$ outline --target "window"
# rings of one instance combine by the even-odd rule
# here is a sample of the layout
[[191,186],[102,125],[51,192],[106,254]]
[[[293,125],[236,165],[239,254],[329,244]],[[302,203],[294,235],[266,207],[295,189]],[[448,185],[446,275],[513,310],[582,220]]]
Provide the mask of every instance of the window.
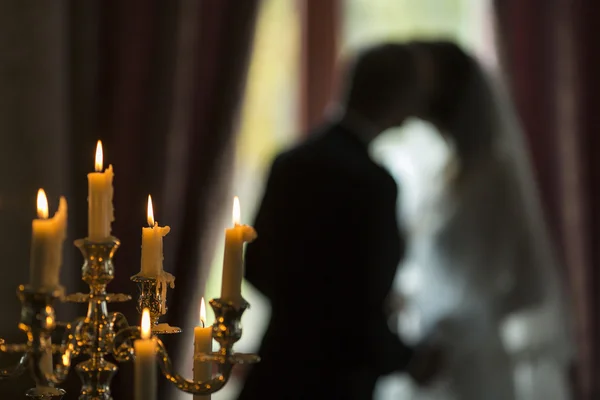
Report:
[[[299,77],[301,43],[299,0],[263,0],[258,22],[236,149],[236,162],[232,187],[234,193],[240,197],[243,222],[252,221],[262,193],[268,167],[274,155],[295,140],[298,132],[299,106]],[[489,49],[489,36],[484,28],[488,22],[481,17],[486,15],[485,1],[475,2],[468,0],[340,0],[342,7],[342,28],[340,45],[343,53],[347,53],[367,44],[382,40],[401,40],[416,36],[434,36],[447,35],[492,60],[489,56],[492,52],[482,53],[481,49]],[[418,184],[423,174],[431,173],[442,166],[446,149],[426,125],[414,123],[404,128],[402,135],[388,135],[374,146],[373,151],[397,177],[407,180],[406,191],[407,204],[416,204],[425,189]],[[236,348],[240,351],[256,351],[266,328],[269,312],[268,302],[252,289],[250,285],[243,285],[243,295],[253,306],[243,317],[244,336]],[[205,297],[210,298],[219,296],[222,265],[222,247],[217,252],[207,285]],[[213,396],[214,400],[234,399],[240,390],[240,380],[233,379],[225,388]],[[424,147],[432,157],[417,160],[407,155],[419,153]],[[229,224],[230,216],[228,211],[223,219],[223,227]],[[213,319],[210,308],[208,318]]]
[[[403,0],[345,0],[342,19],[343,23],[342,41],[341,45],[343,53],[351,53],[367,45],[381,41],[396,40],[400,41],[415,38],[446,38],[454,40],[475,54],[485,63],[493,66],[496,61],[492,38],[491,17],[488,1],[452,0],[423,0],[419,1]],[[410,219],[415,208],[432,188],[424,185],[443,168],[449,154],[449,150],[430,125],[417,121],[410,121],[406,126],[379,138],[372,147],[372,154],[383,163],[398,180],[402,180],[402,208],[400,212],[407,223],[412,223]]]
[[[343,14],[342,51],[347,54],[374,42],[394,40],[409,40],[413,38],[446,38],[454,40],[478,56],[485,63],[493,66],[495,62],[495,51],[492,40],[490,14],[487,1],[453,0],[346,0]],[[417,121],[411,121],[401,128],[379,138],[373,145],[371,151],[402,185],[398,211],[402,225],[418,225],[416,209],[432,191],[438,190],[435,177],[448,162],[450,150],[431,125]],[[378,384],[375,395],[377,399],[411,398],[411,383],[406,377],[392,376],[381,380]],[[418,274],[411,274],[411,268],[407,265],[402,270],[396,282],[404,292],[419,284]],[[418,334],[418,319],[402,319],[400,326],[405,335]]]

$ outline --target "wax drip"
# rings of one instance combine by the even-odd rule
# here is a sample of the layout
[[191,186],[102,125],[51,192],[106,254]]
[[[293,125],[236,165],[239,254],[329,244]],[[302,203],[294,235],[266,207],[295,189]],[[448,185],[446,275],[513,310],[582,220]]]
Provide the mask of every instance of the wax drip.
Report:
[[253,227],[252,227],[248,225],[240,225],[242,229],[242,238],[244,242],[248,242],[249,243],[253,241],[257,238],[257,234]]
[[172,290],[175,286],[174,283],[176,278],[171,274],[163,270],[157,277],[156,294],[161,296],[161,313],[162,315],[166,314],[166,307],[167,289],[169,286]]

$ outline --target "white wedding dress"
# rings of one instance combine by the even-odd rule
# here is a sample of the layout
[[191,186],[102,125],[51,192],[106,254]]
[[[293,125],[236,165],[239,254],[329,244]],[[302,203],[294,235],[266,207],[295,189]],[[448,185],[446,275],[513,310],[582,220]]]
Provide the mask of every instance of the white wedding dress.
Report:
[[[454,400],[569,400],[567,370],[573,351],[559,267],[542,216],[524,144],[517,124],[495,98],[496,115],[503,120],[497,125],[497,152],[481,160],[472,168],[458,200],[450,196],[446,171],[454,161],[452,151],[437,143],[438,155],[428,166],[425,154],[411,140],[384,156],[384,161],[401,183],[401,223],[409,242],[404,264],[399,270],[396,289],[406,300],[400,315],[398,329],[404,340],[415,343],[426,338],[437,343],[446,350],[447,364],[441,376],[428,388],[418,388],[405,376],[388,377],[379,382],[375,398],[381,399]],[[413,132],[413,136],[423,136],[423,132]]]

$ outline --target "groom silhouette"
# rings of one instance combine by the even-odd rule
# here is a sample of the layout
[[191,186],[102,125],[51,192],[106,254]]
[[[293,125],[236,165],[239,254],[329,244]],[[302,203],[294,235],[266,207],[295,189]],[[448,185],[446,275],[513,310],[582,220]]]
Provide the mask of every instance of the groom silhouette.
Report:
[[420,378],[412,361],[415,352],[389,330],[384,305],[405,247],[397,227],[396,212],[397,187],[393,177],[369,157],[367,144],[385,130],[400,125],[413,112],[416,98],[415,67],[407,47],[399,44],[386,44],[368,49],[357,57],[346,78],[339,118],[314,131],[308,141],[278,156],[273,164],[255,225],[260,237],[248,247],[246,257],[246,278],[271,301],[272,317],[260,350],[262,361],[251,369],[239,399],[371,399],[377,377],[397,371],[413,371],[413,377]]

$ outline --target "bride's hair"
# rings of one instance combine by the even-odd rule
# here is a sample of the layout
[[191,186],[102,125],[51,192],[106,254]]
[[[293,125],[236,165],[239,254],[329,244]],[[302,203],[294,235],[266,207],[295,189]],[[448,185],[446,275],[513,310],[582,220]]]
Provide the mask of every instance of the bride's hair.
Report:
[[454,43],[447,41],[436,41],[432,42],[414,42],[415,56],[421,57],[421,61],[427,63],[431,72],[430,81],[431,89],[423,110],[420,116],[436,125],[445,136],[451,138],[460,166],[458,178],[468,175],[472,168],[483,159],[487,158],[494,149],[494,145],[497,116],[493,114],[494,107],[490,88],[487,79],[477,61]]

